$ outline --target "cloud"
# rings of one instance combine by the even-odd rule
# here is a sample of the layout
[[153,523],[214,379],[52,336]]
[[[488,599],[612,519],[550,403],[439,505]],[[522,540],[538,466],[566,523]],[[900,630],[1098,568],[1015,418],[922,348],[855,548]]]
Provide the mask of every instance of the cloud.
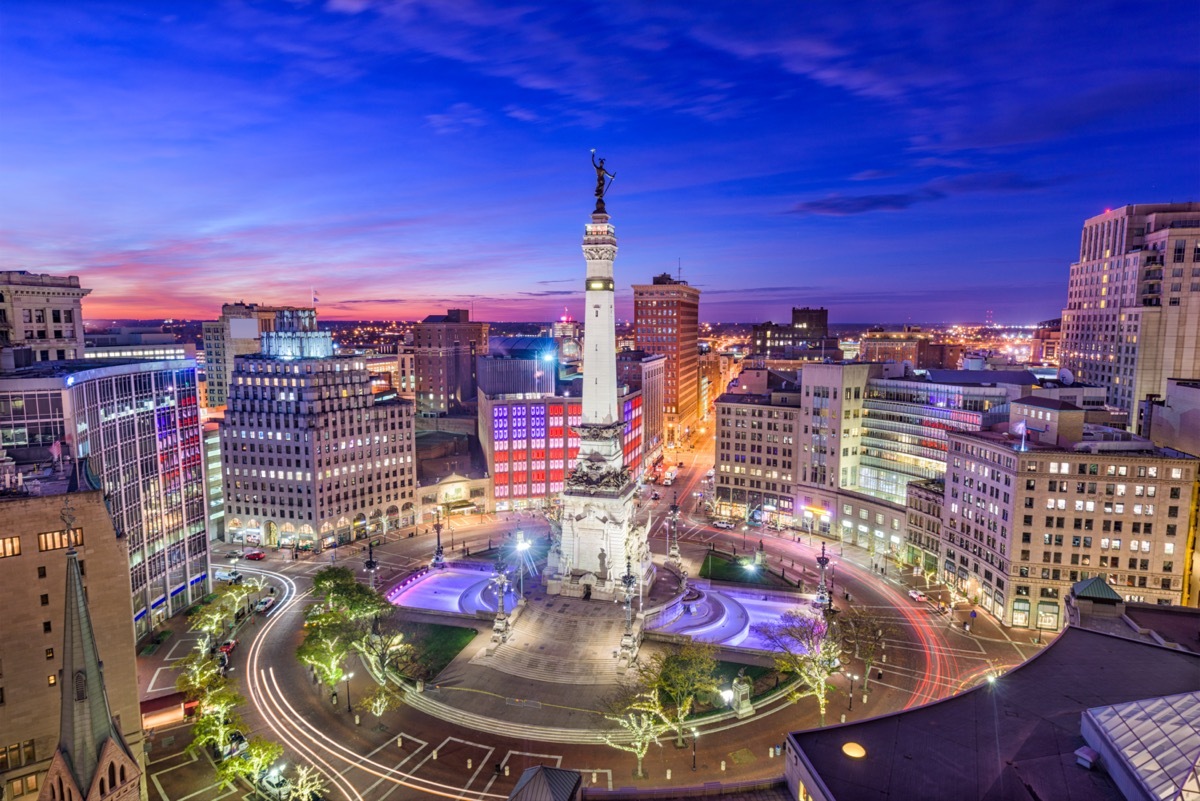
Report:
[[481,128],[487,123],[486,117],[482,111],[467,103],[459,103],[452,105],[446,112],[439,114],[430,114],[426,116],[426,121],[434,131],[440,134],[448,134],[461,132],[465,130]]
[[1038,179],[1007,172],[970,174],[934,180],[907,192],[854,195],[836,194],[800,203],[791,210],[795,214],[828,216],[846,216],[879,211],[900,211],[920,203],[935,201],[954,195],[974,193],[1000,193],[1033,191],[1067,182],[1069,177]]
[[536,292],[523,291],[519,292],[520,295],[534,297],[570,296],[581,294],[576,290],[549,290],[545,291],[534,291]]

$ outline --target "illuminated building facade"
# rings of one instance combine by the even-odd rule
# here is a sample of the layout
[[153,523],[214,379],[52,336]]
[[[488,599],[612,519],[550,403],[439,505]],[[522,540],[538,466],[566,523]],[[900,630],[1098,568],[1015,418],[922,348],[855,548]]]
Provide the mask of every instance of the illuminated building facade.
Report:
[[1107,388],[1109,403],[1131,414],[1131,425],[1139,403],[1149,395],[1164,395],[1169,377],[1192,378],[1200,375],[1200,202],[1123,206],[1084,221],[1078,261],[1071,265],[1067,308],[1063,310],[1060,363],[1071,370],[1077,379]]
[[471,322],[469,310],[451,309],[444,315],[431,315],[413,328],[413,349],[415,365],[417,413],[423,416],[437,417],[464,410],[467,405],[473,408],[477,389],[476,359],[489,354],[489,323]]
[[666,443],[670,446],[687,440],[696,431],[699,417],[698,368],[699,361],[698,316],[700,290],[665,273],[655,277],[650,285],[634,285],[635,349],[666,356],[664,406]]
[[411,401],[374,395],[364,356],[334,356],[330,333],[304,330],[264,333],[261,354],[237,357],[227,411],[220,430],[227,533],[233,542],[317,550],[412,524],[416,519],[413,408]]
[[116,530],[128,549],[127,570],[131,586],[136,636],[141,637],[166,618],[184,610],[208,593],[208,548],[203,454],[194,362],[187,361],[112,361],[78,360],[35,365],[0,377],[0,442],[18,464],[78,461],[90,482],[104,491]]
[[24,271],[1,271],[0,276],[0,348],[29,347],[32,361],[69,360],[83,357],[85,343],[81,301],[92,290],[80,287],[78,277],[35,274]]
[[205,322],[202,329],[208,409],[226,406],[230,381],[236,356],[259,353],[262,335],[277,330],[295,330],[316,331],[316,311],[312,308],[261,305],[254,303],[223,304],[221,316],[217,321]]

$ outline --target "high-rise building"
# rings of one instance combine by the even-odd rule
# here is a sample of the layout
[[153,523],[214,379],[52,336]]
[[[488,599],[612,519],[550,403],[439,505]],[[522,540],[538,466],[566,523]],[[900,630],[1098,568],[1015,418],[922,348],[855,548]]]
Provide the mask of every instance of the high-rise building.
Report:
[[225,522],[225,500],[221,460],[220,419],[210,419],[202,423],[203,444],[205,456],[205,485],[206,511],[208,519],[208,541],[226,541]]
[[35,274],[24,271],[2,271],[0,275],[0,349],[26,347],[30,349],[29,361],[64,360],[82,358],[84,351],[84,329],[80,302],[91,290],[80,287],[79,277]]
[[35,465],[46,478],[77,464],[89,483],[104,491],[118,535],[128,549],[126,567],[131,587],[136,636],[141,637],[167,617],[182,611],[208,593],[208,552],[203,454],[194,362],[184,361],[77,360],[38,364],[0,376],[0,444],[19,465]]
[[[580,437],[579,454],[566,480],[562,497],[561,536],[547,559],[547,593],[612,601],[626,597],[624,575],[639,589],[652,573],[646,527],[634,524],[634,500],[636,486],[630,466],[626,461],[627,443],[624,437],[628,423],[623,414],[617,386],[613,264],[618,250],[615,230],[605,209],[603,197],[603,162],[599,164],[596,206],[584,234],[582,247],[587,266],[585,284],[586,330],[580,423],[574,427]],[[622,646],[622,661],[628,664],[636,654],[639,635],[628,631]]]
[[767,393],[723,394],[717,399],[715,479],[715,512],[722,517],[779,525],[781,518],[790,522],[800,516],[795,508],[800,444],[800,421],[803,398],[800,386],[780,381]]
[[1106,387],[1110,404],[1131,414],[1130,425],[1136,428],[1137,405],[1149,395],[1164,395],[1168,378],[1200,376],[1200,202],[1132,205],[1108,211],[1084,221],[1078,262],[1071,264],[1067,307],[1063,310],[1060,363],[1080,380]]
[[4,798],[67,798],[47,794],[47,770],[56,790],[59,773],[51,766],[58,747],[69,757],[63,785],[74,786],[78,801],[95,797],[88,794],[104,741],[111,738],[118,752],[132,758],[114,784],[120,799],[146,797],[140,781],[144,755],[129,586],[128,549],[115,530],[102,493],[78,484],[86,477],[68,471],[60,477],[36,479],[38,495],[32,494],[31,478],[22,489],[10,487],[0,492],[0,517],[5,521],[0,536],[0,643],[0,784]]
[[650,470],[661,460],[663,453],[665,428],[664,421],[664,405],[666,356],[659,354],[651,354],[644,351],[626,350],[618,352],[616,359],[618,383],[627,387],[632,391],[640,392],[642,400],[642,435],[643,447],[641,460],[644,470]]
[[[666,355],[664,406],[666,443],[670,446],[687,441],[697,429],[699,414],[698,403],[699,362],[698,317],[700,290],[665,273],[654,277],[650,285],[634,285],[634,320],[636,349]],[[585,322],[587,338],[593,336],[593,321],[589,318]]]
[[234,368],[234,361],[237,356],[259,353],[262,334],[278,330],[297,330],[316,331],[316,310],[310,308],[239,303],[223,304],[221,317],[217,321],[205,322],[202,328],[208,408],[223,407],[227,401],[229,380]]
[[262,334],[261,353],[237,357],[221,437],[226,529],[231,541],[303,549],[330,547],[415,522],[415,469],[412,403],[406,400],[373,394],[364,356],[334,355],[331,334],[300,327]]
[[1086,410],[1060,400],[1028,397],[1012,402],[1009,431],[950,432],[943,515],[941,579],[1008,626],[1056,631],[1065,623],[1063,603],[1072,583],[1099,575],[1131,601],[1165,604],[1195,604],[1195,592],[1186,586],[1191,567],[1198,461],[1118,429],[1085,423]]
[[471,322],[469,310],[451,309],[444,315],[430,315],[413,328],[413,347],[417,385],[417,411],[420,416],[437,417],[473,409],[476,398],[477,384],[476,363],[478,358],[489,354],[489,323]]

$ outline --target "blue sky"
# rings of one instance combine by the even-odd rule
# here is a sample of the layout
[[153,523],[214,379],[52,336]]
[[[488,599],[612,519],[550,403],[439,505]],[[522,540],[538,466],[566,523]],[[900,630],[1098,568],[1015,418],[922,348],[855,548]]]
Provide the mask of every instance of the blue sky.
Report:
[[3,268],[78,274],[92,289],[87,317],[215,317],[223,300],[305,303],[316,286],[323,318],[410,318],[471,303],[482,320],[544,320],[582,305],[580,237],[592,205],[591,147],[618,176],[607,199],[618,233],[619,314],[629,313],[629,285],[681,265],[684,279],[701,287],[703,320],[785,320],[792,305],[827,305],[833,321],[979,321],[990,308],[999,322],[1030,322],[1059,315],[1083,219],[1115,205],[1200,199],[1200,3],[863,3],[719,2],[493,3],[452,0],[118,3],[9,1],[0,12],[0,258]]

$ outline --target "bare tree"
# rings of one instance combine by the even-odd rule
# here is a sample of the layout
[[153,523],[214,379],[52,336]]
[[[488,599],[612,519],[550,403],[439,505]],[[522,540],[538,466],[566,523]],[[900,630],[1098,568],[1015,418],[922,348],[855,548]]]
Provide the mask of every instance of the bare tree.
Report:
[[715,650],[710,644],[692,641],[665,652],[657,654],[647,662],[638,664],[637,673],[640,685],[663,700],[663,718],[676,732],[676,747],[684,747],[685,721],[692,711],[697,696],[701,693],[715,691],[719,682],[717,661],[714,656]]
[[616,749],[633,753],[637,759],[636,777],[645,778],[643,767],[644,757],[651,745],[660,745],[659,736],[670,727],[666,721],[656,693],[651,692],[644,696],[623,714],[618,716],[606,715],[607,719],[617,724],[629,737],[629,743],[618,740],[615,733],[605,733],[604,738],[606,743]]
[[854,656],[864,662],[864,675],[863,692],[868,690],[871,668],[880,657],[886,645],[886,639],[895,636],[896,628],[891,622],[873,610],[856,606],[841,616],[837,623],[837,629],[846,648],[853,649]]
[[836,637],[830,635],[828,624],[822,619],[815,618],[797,610],[790,610],[783,613],[778,621],[757,624],[752,627],[753,632],[763,639],[775,653],[776,668],[781,672],[798,674],[802,684],[790,694],[791,700],[796,701],[808,696],[816,697],[819,707],[820,725],[824,725],[829,691],[833,688],[828,679],[840,668],[841,647]]

